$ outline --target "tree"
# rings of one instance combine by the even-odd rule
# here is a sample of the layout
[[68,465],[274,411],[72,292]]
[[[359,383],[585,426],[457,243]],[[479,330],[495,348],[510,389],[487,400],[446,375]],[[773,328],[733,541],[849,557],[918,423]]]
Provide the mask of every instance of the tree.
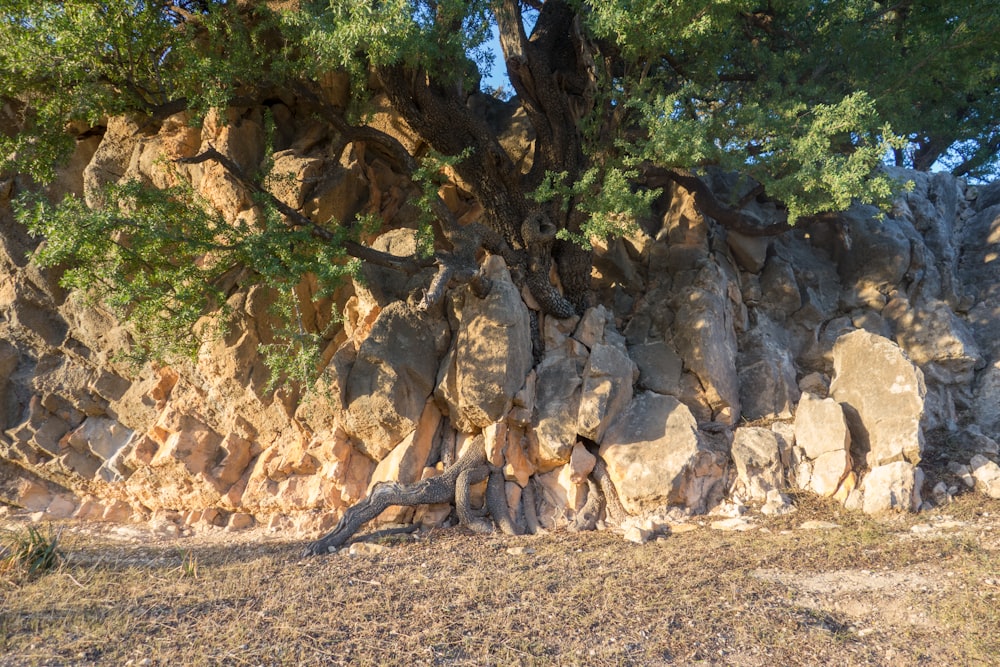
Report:
[[[213,148],[184,161],[219,163],[256,198],[261,214],[254,224],[224,219],[182,186],[158,190],[137,182],[108,188],[95,207],[76,199],[22,201],[21,218],[46,241],[38,256],[46,263],[66,265],[65,282],[104,299],[133,324],[148,353],[161,356],[198,343],[191,327],[205,312],[223,305],[226,290],[262,282],[284,294],[287,325],[274,352],[275,376],[306,380],[315,369],[320,334],[297,327],[294,285],[309,273],[328,291],[364,261],[411,273],[430,265],[438,267],[421,307],[432,307],[452,284],[469,282],[486,291],[475,257],[481,249],[504,257],[547,314],[567,318],[590,303],[591,238],[626,232],[669,182],[691,191],[704,212],[726,227],[748,234],[778,234],[802,217],[843,209],[853,201],[884,204],[898,186],[881,168],[886,157],[921,170],[942,162],[965,176],[995,172],[1000,152],[1000,18],[986,3],[853,0],[662,0],[587,2],[580,0],[183,1],[9,0],[0,14],[0,94],[17,116],[17,129],[0,140],[4,166],[45,181],[72,147],[74,133],[97,132],[109,115],[134,114],[150,129],[184,109],[196,120],[215,107],[264,105],[275,96],[292,95],[344,142],[367,145],[419,186],[426,245],[415,257],[396,257],[359,243],[360,233],[376,219],[313,220],[286,205],[269,189],[268,162],[244,166]],[[529,169],[515,163],[480,110],[485,106],[523,109],[535,138]],[[395,137],[366,123],[365,106],[377,90],[430,149],[414,155]],[[484,208],[480,222],[460,226],[436,192],[445,172],[459,180]],[[739,171],[744,189],[729,201],[715,196],[705,177],[714,170]],[[506,72],[513,98],[492,97],[481,90],[483,73],[496,58]],[[782,214],[763,224],[740,211],[753,198],[774,201]],[[319,84],[334,72],[350,82],[349,102],[331,101]],[[482,476],[483,463],[476,458],[447,478],[454,483],[469,469]],[[493,29],[499,34],[500,54],[487,47]],[[549,278],[555,265],[562,291]]]

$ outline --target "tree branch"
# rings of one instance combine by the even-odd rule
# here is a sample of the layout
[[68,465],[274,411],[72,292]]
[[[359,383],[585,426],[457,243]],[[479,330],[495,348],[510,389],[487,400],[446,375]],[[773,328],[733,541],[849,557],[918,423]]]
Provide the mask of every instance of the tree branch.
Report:
[[419,261],[412,258],[397,256],[368,247],[349,239],[338,239],[333,232],[287,205],[265,188],[256,180],[246,175],[238,164],[210,145],[208,149],[194,156],[179,158],[175,161],[180,164],[199,164],[208,161],[213,161],[219,164],[251,192],[263,197],[292,222],[290,226],[306,228],[314,236],[324,241],[340,243],[348,255],[369,263],[400,271],[411,275],[430,265],[431,261]]
[[716,220],[728,230],[749,236],[771,236],[780,234],[791,229],[786,218],[765,226],[761,226],[738,210],[722,204],[708,186],[696,175],[687,169],[646,166],[642,171],[640,182],[647,187],[662,187],[669,182],[673,182],[685,189],[694,197],[697,207],[706,215]]

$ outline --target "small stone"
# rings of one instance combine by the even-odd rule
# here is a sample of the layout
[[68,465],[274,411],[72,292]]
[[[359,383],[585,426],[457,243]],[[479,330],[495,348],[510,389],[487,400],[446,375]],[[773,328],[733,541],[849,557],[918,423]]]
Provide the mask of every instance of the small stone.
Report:
[[714,521],[710,524],[711,528],[716,530],[733,531],[741,532],[753,530],[759,527],[746,520],[739,517],[730,518]]
[[830,530],[839,529],[840,525],[832,522],[820,520],[808,520],[799,525],[799,530]]
[[534,548],[526,546],[517,546],[515,547],[511,547],[506,550],[508,554],[516,556],[525,555],[530,555],[536,553],[536,551]]
[[234,513],[230,518],[227,528],[231,531],[243,530],[252,526],[254,522],[254,519],[252,515],[245,513]]
[[388,550],[387,546],[381,544],[365,542],[355,542],[350,545],[348,552],[349,556],[372,555],[376,555],[384,552]]
[[638,544],[643,544],[650,540],[653,533],[651,530],[645,529],[635,525],[626,528],[623,536],[626,541],[632,542]]
[[676,523],[672,524],[669,524],[670,533],[675,534],[680,534],[689,532],[697,530],[699,527],[698,525],[689,523]]

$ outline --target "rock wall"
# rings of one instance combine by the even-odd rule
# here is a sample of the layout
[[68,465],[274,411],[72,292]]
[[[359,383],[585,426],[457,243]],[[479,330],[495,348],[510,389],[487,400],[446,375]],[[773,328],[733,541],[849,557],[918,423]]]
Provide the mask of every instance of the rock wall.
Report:
[[[451,291],[441,312],[420,312],[414,307],[431,274],[405,279],[373,267],[333,299],[315,300],[308,278],[299,287],[303,317],[315,331],[330,330],[325,355],[335,381],[311,393],[270,392],[258,344],[270,341],[269,294],[259,287],[236,291],[231,302],[237,325],[225,338],[208,343],[192,362],[132,369],[117,359],[132,344],[128,331],[100,308],[88,307],[58,286],[58,271],[40,270],[30,259],[37,242],[13,221],[10,198],[28,185],[14,177],[0,182],[0,492],[5,502],[51,517],[170,521],[178,530],[266,523],[275,529],[313,531],[327,527],[378,480],[414,481],[437,474],[458,457],[473,434],[485,433],[490,461],[504,470],[510,507],[517,508],[527,485],[534,486],[538,517],[546,528],[570,527],[587,500],[589,475],[600,455],[628,513],[641,514],[675,507],[701,514],[726,501],[785,511],[790,488],[829,496],[862,511],[915,510],[973,485],[996,496],[1000,415],[1000,185],[971,187],[945,174],[897,173],[914,184],[886,218],[863,206],[766,240],[729,233],[700,214],[684,189],[667,191],[635,234],[599,246],[592,278],[600,305],[569,321],[544,316],[498,256],[483,260],[494,287],[483,300],[464,287]],[[263,109],[232,109],[192,128],[182,114],[152,130],[131,119],[110,119],[104,136],[83,141],[50,195],[72,192],[94,199],[101,184],[135,177],[161,187],[185,179],[232,220],[258,215],[251,196],[212,163],[174,167],[160,158],[190,157],[210,144],[249,169],[261,161],[264,148]],[[270,106],[277,125],[275,171],[295,178],[274,179],[282,200],[318,220],[374,211],[387,222],[372,244],[401,253],[416,246],[414,192],[378,155],[330,136],[287,101]],[[475,219],[479,207],[459,184],[443,187],[442,196],[461,221]],[[385,521],[447,522],[449,507],[426,507],[383,514]],[[765,220],[774,215],[772,204],[752,201],[746,213]],[[397,120],[384,124],[409,146],[417,141]],[[738,182],[719,176],[712,185],[723,198]],[[508,136],[504,144],[522,153],[528,137]],[[344,314],[342,326],[329,328],[334,309]],[[533,326],[543,346],[533,350]]]

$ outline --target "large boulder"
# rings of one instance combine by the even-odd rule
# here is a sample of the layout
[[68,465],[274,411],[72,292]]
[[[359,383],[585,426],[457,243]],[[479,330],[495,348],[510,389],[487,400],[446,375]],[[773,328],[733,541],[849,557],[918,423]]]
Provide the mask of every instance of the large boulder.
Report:
[[862,329],[840,336],[833,348],[834,372],[829,395],[843,406],[851,432],[854,449],[870,468],[902,460],[916,465],[921,459],[924,443],[922,424],[926,391],[923,374],[892,341]]
[[1000,360],[996,360],[980,373],[974,386],[974,396],[972,406],[972,413],[976,422],[986,432],[994,432],[1000,423]]
[[492,287],[485,299],[479,299],[469,290],[464,293],[464,302],[456,310],[459,326],[438,384],[437,397],[447,407],[450,420],[462,432],[472,432],[496,422],[510,410],[514,396],[523,387],[533,362],[529,314],[501,256],[490,256],[483,266],[484,273],[492,282]]
[[393,302],[381,311],[369,335],[358,349],[357,358],[350,370],[344,385],[344,428],[363,452],[375,461],[381,461],[402,439],[416,428],[427,399],[432,393],[441,352],[442,336],[438,330],[442,325],[403,302]]
[[794,422],[795,444],[793,451],[796,479],[798,487],[810,490],[822,496],[832,496],[851,470],[850,450],[851,438],[842,408],[834,399],[817,397],[809,393],[804,393],[798,406]]
[[890,511],[903,512],[917,511],[922,501],[920,492],[924,477],[920,468],[905,461],[898,460],[891,463],[875,467],[867,473],[862,481],[860,488],[862,495],[862,510],[868,514],[877,514]]
[[577,423],[580,411],[582,376],[587,360],[586,349],[577,341],[570,339],[558,347],[547,351],[545,357],[536,369],[537,374],[535,408],[532,422],[534,435],[532,453],[533,464],[544,472],[568,461],[573,447],[577,440]]
[[610,477],[626,510],[633,514],[666,505],[682,505],[702,512],[723,481],[725,471],[722,457],[704,445],[690,410],[675,398],[650,392],[644,392],[635,396],[627,409],[606,431],[600,449],[600,455],[606,463]]
[[782,437],[770,429],[755,427],[742,427],[735,430],[731,453],[736,467],[739,480],[742,484],[749,500],[767,501],[769,491],[780,491],[786,488],[782,453]]
[[737,361],[741,407],[743,417],[749,420],[765,418],[786,418],[792,416],[792,410],[800,395],[796,380],[796,369],[790,350],[788,338],[771,320],[761,313],[755,326],[740,338],[740,351]]

